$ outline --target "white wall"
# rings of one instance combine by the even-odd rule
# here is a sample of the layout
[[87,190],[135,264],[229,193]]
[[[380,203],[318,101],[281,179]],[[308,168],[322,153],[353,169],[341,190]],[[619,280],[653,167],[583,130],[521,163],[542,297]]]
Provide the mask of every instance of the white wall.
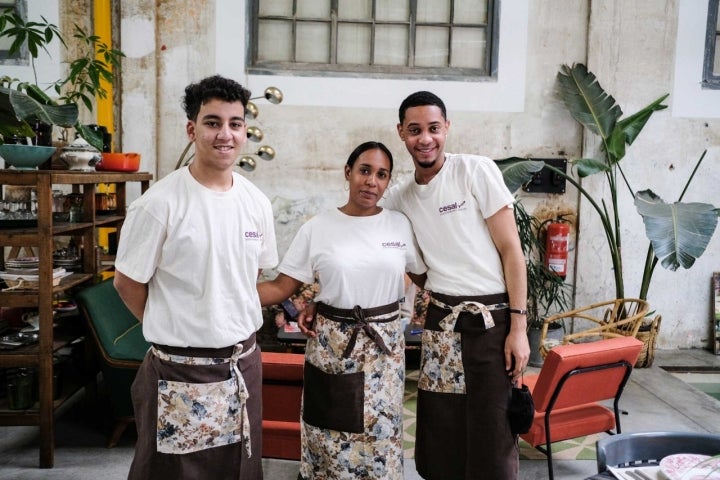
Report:
[[[667,92],[671,94],[666,103],[672,107],[654,114],[621,163],[634,192],[649,188],[670,204],[677,200],[697,160],[706,148],[709,152],[683,201],[712,203],[720,207],[716,187],[720,179],[720,102],[720,91],[701,91],[699,87],[702,70],[702,45],[697,38],[704,35],[707,3],[693,0],[643,2],[639,1],[608,0],[591,4],[588,66],[598,77],[604,89],[612,94],[628,116]],[[720,235],[717,231],[705,253],[690,270],[668,271],[657,265],[648,296],[652,309],[663,317],[658,343],[659,348],[678,348],[700,347],[706,344],[710,333],[710,281],[712,272],[720,267]],[[582,220],[577,263],[577,303],[584,304],[614,296],[611,266],[604,237],[596,216],[583,201],[580,213]],[[638,296],[648,244],[641,217],[637,214],[629,192],[621,186],[622,223],[625,296]],[[595,139],[590,135],[586,141],[584,155],[591,156],[597,147]],[[593,179],[583,184],[598,195],[605,185]]]

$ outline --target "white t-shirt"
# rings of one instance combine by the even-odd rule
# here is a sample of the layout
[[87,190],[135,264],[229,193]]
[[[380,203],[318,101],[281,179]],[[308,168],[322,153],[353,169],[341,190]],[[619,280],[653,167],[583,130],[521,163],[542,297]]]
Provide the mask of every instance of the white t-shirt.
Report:
[[501,259],[492,240],[485,219],[493,215],[503,208],[512,207],[514,198],[505,185],[500,171],[492,160],[482,156],[458,154],[446,154],[445,162],[436,176],[426,185],[417,185],[412,174],[386,192],[384,206],[404,213],[411,221],[419,245],[428,268],[426,289],[449,295],[486,295],[506,292]]
[[302,225],[292,242],[279,267],[279,271],[304,283],[312,283],[317,273],[320,291],[315,301],[322,302],[337,308],[350,309],[357,305],[363,308],[371,308],[386,305],[404,298],[404,272],[410,272],[420,274],[426,271],[426,267],[419,253],[409,221],[402,213],[384,209],[378,214],[370,216],[349,216],[335,209],[317,215]]
[[233,187],[225,192],[213,191],[198,183],[186,167],[168,174],[129,206],[127,217],[122,227],[116,260],[116,269],[137,282],[148,283],[148,298],[144,313],[143,332],[147,341],[171,346],[217,348],[229,346],[246,339],[261,326],[263,321],[256,285],[258,269],[274,267],[278,261],[271,204],[265,195],[248,180],[233,171]]

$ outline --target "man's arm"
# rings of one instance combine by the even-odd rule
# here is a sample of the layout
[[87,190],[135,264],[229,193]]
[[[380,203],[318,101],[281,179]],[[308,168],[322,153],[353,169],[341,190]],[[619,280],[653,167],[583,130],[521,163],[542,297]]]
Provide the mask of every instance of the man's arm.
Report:
[[113,282],[114,286],[125,304],[134,316],[142,323],[144,311],[148,295],[148,284],[137,282],[126,276],[119,271],[116,271]]
[[[508,208],[503,208],[487,219],[489,231],[502,260],[503,271],[509,297],[510,308],[527,310],[527,279],[525,259],[522,250],[512,209]],[[511,313],[511,328],[505,344],[505,357],[506,369],[513,378],[519,377],[528,362],[530,351],[527,335],[527,319],[525,314]]]

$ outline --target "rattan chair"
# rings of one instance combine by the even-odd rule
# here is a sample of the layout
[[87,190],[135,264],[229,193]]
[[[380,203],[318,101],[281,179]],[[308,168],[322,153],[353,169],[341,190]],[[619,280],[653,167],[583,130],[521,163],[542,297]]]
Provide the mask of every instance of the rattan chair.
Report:
[[565,312],[559,313],[545,318],[541,332],[539,350],[544,359],[552,347],[557,346],[547,341],[548,326],[553,323],[568,325],[569,321],[574,321],[574,331],[563,336],[559,344],[582,343],[607,338],[628,336],[637,337],[638,332],[649,310],[649,305],[647,301],[635,298],[624,298],[596,303]]

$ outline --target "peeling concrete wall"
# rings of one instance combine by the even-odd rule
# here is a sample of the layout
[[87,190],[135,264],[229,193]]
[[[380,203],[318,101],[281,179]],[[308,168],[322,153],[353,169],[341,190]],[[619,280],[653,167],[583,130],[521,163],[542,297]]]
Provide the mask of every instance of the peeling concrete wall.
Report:
[[[520,156],[580,158],[597,154],[597,139],[585,134],[567,112],[555,93],[557,72],[562,64],[586,63],[628,114],[636,111],[668,91],[672,99],[679,4],[684,0],[576,0],[572,2],[536,0],[528,1],[529,15],[525,92],[525,109],[515,113],[463,111],[460,104],[448,104],[451,127],[447,151],[480,153],[496,158]],[[180,101],[185,85],[215,72],[244,71],[239,59],[245,55],[241,47],[215,37],[216,4],[238,8],[234,3],[207,0],[147,2],[128,0],[121,2],[121,47],[128,56],[123,62],[121,102],[123,148],[142,152],[144,168],[160,178],[172,170],[186,140]],[[398,101],[389,101],[386,108],[311,107],[295,97],[292,102],[273,106],[259,99],[260,117],[252,123],[264,130],[266,143],[274,147],[278,155],[272,163],[259,160],[256,171],[245,174],[274,201],[281,253],[287,247],[299,224],[319,211],[344,202],[342,167],[353,146],[372,138],[386,143],[396,157],[397,178],[410,172],[413,166],[395,131]],[[622,162],[634,190],[651,188],[668,202],[676,200],[697,158],[707,147],[708,155],[685,200],[720,203],[713,194],[719,181],[720,130],[718,119],[677,118],[670,109],[655,114]],[[664,316],[658,344],[662,348],[704,347],[709,333],[710,295],[709,281],[712,271],[720,268],[720,234],[716,233],[707,252],[690,271],[669,272],[657,267],[650,293],[652,308]],[[606,243],[596,215],[582,202],[578,214],[577,262],[568,280],[576,285],[577,306],[614,297],[614,287]],[[647,244],[641,219],[635,211],[630,194],[621,188],[623,247],[627,295],[637,295]],[[570,187],[565,195],[522,194],[523,202],[538,213],[553,208],[576,208],[579,194]],[[596,193],[602,193],[603,185],[592,178],[582,184]],[[237,28],[244,31],[245,25],[239,20]],[[248,143],[248,151],[260,145]]]
[[[613,95],[627,116],[632,114],[666,93],[672,94],[666,103],[671,104],[673,96],[673,74],[677,33],[678,1],[640,1],[605,0],[591,2],[588,66],[595,73],[604,89]],[[706,148],[708,153],[683,202],[698,201],[718,205],[717,185],[720,180],[720,123],[718,119],[693,119],[673,117],[671,108],[655,113],[622,161],[623,168],[634,192],[649,188],[669,203],[677,200],[697,160]],[[720,267],[720,234],[716,232],[705,253],[690,270],[668,271],[657,265],[648,296],[652,309],[663,316],[658,342],[658,348],[685,348],[706,346],[710,332],[710,281],[712,272]],[[578,252],[577,303],[584,304],[615,295],[607,247],[597,217],[583,201],[580,212],[580,237]],[[622,185],[619,189],[622,221],[624,275],[626,296],[638,296],[648,244],[641,217],[636,212],[631,195]],[[594,155],[597,140],[589,137],[584,147],[584,156]],[[593,192],[599,193],[605,185],[593,180],[582,183]]]

